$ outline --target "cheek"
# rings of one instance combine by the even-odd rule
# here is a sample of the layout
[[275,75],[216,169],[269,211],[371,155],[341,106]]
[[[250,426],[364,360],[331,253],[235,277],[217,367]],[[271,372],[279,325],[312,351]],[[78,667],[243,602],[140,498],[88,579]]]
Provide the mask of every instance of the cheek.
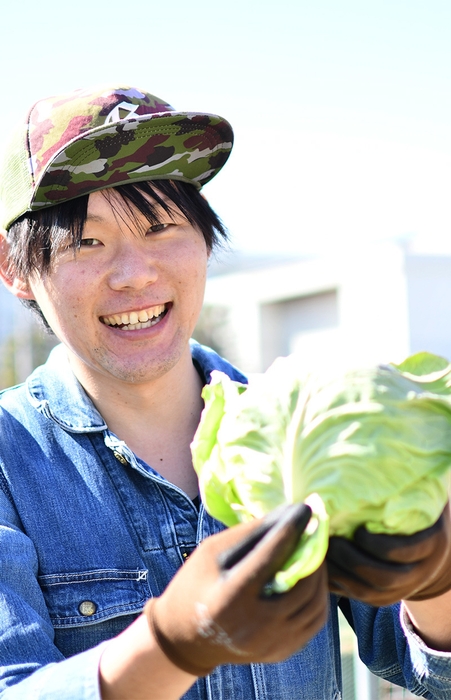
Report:
[[[203,242],[177,249],[176,255],[169,257],[167,270],[173,269],[176,276],[179,287],[185,287],[188,293],[195,296],[203,293],[207,275],[208,254]],[[176,269],[174,266],[174,261],[176,261]]]
[[188,296],[192,303],[198,302],[202,303],[204,295],[207,273],[205,261],[198,261],[196,264],[187,266],[184,270],[179,279],[179,285],[181,289],[184,288],[184,293]]
[[80,311],[84,305],[84,300],[89,293],[83,279],[83,273],[78,278],[78,283],[74,284],[75,280],[68,276],[47,279],[31,286],[34,296],[49,324],[58,336],[58,329],[70,324],[71,319],[78,318]]

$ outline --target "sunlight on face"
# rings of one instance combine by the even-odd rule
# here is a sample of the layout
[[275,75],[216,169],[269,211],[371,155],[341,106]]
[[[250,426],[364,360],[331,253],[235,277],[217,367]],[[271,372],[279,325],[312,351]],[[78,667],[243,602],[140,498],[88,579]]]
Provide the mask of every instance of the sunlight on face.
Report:
[[185,353],[202,305],[205,284],[208,253],[203,237],[176,208],[169,214],[157,208],[158,223],[150,223],[138,210],[128,211],[117,193],[100,191],[90,195],[87,218],[80,249],[74,254],[73,249],[65,248],[58,253],[53,271],[43,278],[30,280],[33,294],[58,338],[67,346],[74,370],[85,386],[98,375],[128,382],[145,382],[169,371]]

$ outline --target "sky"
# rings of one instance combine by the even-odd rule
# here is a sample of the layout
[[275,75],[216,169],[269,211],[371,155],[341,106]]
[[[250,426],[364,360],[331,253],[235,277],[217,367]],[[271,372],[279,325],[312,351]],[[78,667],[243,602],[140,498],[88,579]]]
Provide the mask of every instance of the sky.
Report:
[[203,191],[229,228],[233,249],[266,254],[309,255],[342,252],[379,241],[398,240],[421,252],[451,254],[451,2],[445,0],[230,0],[226,2],[173,0],[163,3],[150,0],[78,0],[73,4],[54,0],[14,0],[2,9],[0,60],[2,87],[0,102],[0,150],[11,127],[37,99],[81,87],[120,82],[140,87],[170,102],[177,110],[216,112],[230,121],[235,130],[235,147],[229,162],[218,176]]

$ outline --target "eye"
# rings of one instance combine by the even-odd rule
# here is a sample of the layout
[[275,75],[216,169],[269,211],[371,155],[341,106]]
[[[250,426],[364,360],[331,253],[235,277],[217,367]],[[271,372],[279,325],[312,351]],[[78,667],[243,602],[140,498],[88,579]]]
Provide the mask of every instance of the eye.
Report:
[[147,231],[149,233],[157,233],[162,231],[168,228],[170,224],[164,223],[159,223],[150,226]]
[[94,246],[101,245],[101,243],[98,239],[94,238],[85,238],[80,241],[80,245],[83,246]]

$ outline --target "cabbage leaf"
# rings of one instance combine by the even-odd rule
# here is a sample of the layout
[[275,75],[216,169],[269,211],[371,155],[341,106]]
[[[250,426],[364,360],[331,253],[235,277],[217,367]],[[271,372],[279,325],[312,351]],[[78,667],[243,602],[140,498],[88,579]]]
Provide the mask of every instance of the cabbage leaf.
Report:
[[447,500],[448,477],[451,464],[451,365],[443,358],[427,353],[417,353],[400,364],[363,368],[336,375],[318,377],[301,373],[296,355],[278,359],[264,374],[252,375],[247,386],[233,381],[226,375],[214,370],[211,383],[202,390],[205,406],[192,446],[193,462],[198,475],[203,501],[211,515],[229,526],[263,516],[283,504],[306,501],[313,509],[312,520],[296,551],[276,578],[273,590],[284,590],[314,571],[325,558],[329,534],[351,537],[358,526],[365,525],[371,532],[408,535],[432,525],[438,518]]

